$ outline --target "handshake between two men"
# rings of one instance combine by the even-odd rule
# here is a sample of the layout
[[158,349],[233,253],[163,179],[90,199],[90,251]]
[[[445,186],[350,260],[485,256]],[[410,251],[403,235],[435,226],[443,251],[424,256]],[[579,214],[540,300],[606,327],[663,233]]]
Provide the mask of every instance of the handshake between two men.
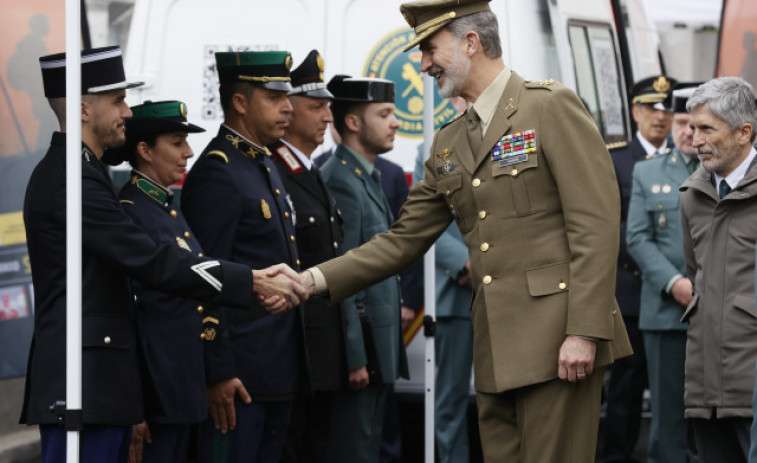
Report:
[[253,290],[259,300],[269,312],[275,314],[284,312],[306,301],[313,291],[313,281],[310,272],[306,271],[299,274],[287,265],[282,263],[260,270],[252,270],[253,276]]

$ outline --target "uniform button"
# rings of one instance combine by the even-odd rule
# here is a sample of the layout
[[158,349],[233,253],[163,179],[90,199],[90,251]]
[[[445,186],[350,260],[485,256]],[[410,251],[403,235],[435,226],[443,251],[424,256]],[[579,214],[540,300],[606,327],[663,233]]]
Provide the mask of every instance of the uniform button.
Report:
[[402,306],[403,305],[404,307],[404,299],[401,298],[400,301]]
[[301,262],[298,258],[296,261],[296,265],[299,267],[301,264]]
[[276,189],[275,190],[276,195],[280,195],[281,193],[279,189],[278,188]]
[[184,234],[184,238],[186,239],[190,239],[190,235],[191,236],[189,232],[187,231],[185,231]]
[[197,313],[199,314],[203,314],[204,312],[204,307],[201,305],[197,307]]
[[134,301],[135,303],[139,300],[138,299],[137,295],[132,296],[134,297]]
[[342,159],[342,164],[345,165],[347,164],[347,161],[343,160]]
[[518,170],[514,168],[514,169],[511,170],[511,174],[512,176],[516,176],[518,172]]
[[271,170],[268,166],[266,169],[269,174],[271,171]]
[[617,310],[613,310],[612,313],[613,316],[617,314]]
[[175,210],[171,210],[170,213],[171,217],[176,218],[177,216],[177,212]]
[[290,235],[290,240],[291,242],[295,242],[295,237],[294,235]]
[[198,253],[198,257],[204,257],[204,254],[202,253]]
[[628,264],[623,264],[623,268],[626,269],[630,268],[629,267]]
[[202,333],[200,336],[200,338],[201,340],[205,340],[207,337],[205,333]]
[[639,276],[640,274],[641,273],[637,270],[633,272],[634,277],[635,276]]
[[311,223],[315,223],[315,218],[311,216],[309,219],[310,224]]
[[333,223],[335,222],[335,218],[334,217],[330,217],[330,222]]
[[480,179],[476,178],[472,180],[472,186],[475,187],[479,187],[481,183]]
[[335,249],[338,248],[338,243],[335,241],[333,244],[333,246]]
[[104,343],[107,344],[111,344],[111,338],[110,336],[106,336],[104,339]]
[[450,275],[451,273],[452,272],[448,269],[446,269],[445,272],[446,275]]
[[484,220],[487,215],[486,211],[482,210],[483,211],[479,211],[478,215],[480,219]]
[[397,281],[401,281],[401,277],[399,276],[397,276]]
[[558,287],[560,290],[564,290],[568,287],[567,286],[564,282],[561,282],[558,286]]
[[483,277],[483,283],[487,285],[491,284],[492,280],[492,277],[488,275],[487,275]]
[[658,205],[658,210],[663,210],[663,206],[662,205]]
[[449,196],[450,194],[450,190],[446,190],[446,195]]
[[480,245],[480,250],[484,252],[488,251],[489,247],[489,244],[485,242]]
[[287,220],[290,216],[289,212],[285,212],[284,215]]

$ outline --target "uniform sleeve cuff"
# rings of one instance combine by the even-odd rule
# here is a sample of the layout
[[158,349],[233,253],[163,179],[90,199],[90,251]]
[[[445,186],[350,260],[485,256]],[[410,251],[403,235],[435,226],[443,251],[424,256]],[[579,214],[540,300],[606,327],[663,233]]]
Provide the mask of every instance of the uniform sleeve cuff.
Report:
[[315,287],[315,295],[325,295],[328,291],[328,286],[325,278],[322,272],[316,267],[312,267],[306,270],[311,273],[313,278]]
[[671,278],[665,287],[665,292],[669,295],[671,291],[674,284],[678,279],[683,278],[683,275],[679,274],[677,274]]

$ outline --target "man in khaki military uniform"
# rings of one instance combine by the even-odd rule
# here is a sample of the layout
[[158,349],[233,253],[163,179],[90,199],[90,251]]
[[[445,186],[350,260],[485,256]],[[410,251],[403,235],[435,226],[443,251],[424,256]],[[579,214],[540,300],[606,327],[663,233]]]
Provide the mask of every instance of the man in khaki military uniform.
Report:
[[487,462],[593,462],[596,448],[603,367],[632,352],[614,296],[615,271],[619,237],[619,193],[611,161],[602,138],[577,95],[554,81],[526,82],[502,63],[497,21],[486,0],[427,0],[403,4],[400,9],[417,34],[408,48],[420,43],[422,55],[421,70],[435,77],[442,97],[462,96],[469,104],[467,113],[438,131],[425,166],[425,179],[414,187],[393,229],[343,256],[302,273],[312,293],[326,293],[335,301],[396,273],[420,257],[455,219],[469,250],[473,288],[474,363],[482,445]]

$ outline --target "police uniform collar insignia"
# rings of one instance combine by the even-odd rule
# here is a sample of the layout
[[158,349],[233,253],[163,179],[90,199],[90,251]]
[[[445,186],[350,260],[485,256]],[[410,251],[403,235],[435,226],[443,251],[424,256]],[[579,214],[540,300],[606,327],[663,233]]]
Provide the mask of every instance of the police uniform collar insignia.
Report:
[[492,161],[499,161],[499,166],[503,167],[527,161],[529,154],[536,151],[536,136],[535,129],[530,129],[525,131],[507,135],[503,135],[494,146],[491,151],[491,155]]
[[261,212],[264,218],[267,220],[272,218],[272,215],[270,205],[264,200],[266,199],[261,199]]
[[179,247],[186,250],[190,252],[192,252],[191,248],[190,247],[186,241],[182,238],[177,236],[175,239]]
[[280,157],[286,164],[290,172],[299,172],[303,170],[303,167],[296,158],[296,156],[291,152],[287,146],[282,144],[281,146],[276,149],[276,151]]
[[225,138],[234,145],[234,147],[246,155],[255,159],[259,153],[266,156],[271,154],[265,147],[262,147],[248,140],[230,128],[227,129],[233,133],[226,134]]
[[157,202],[161,204],[168,204],[172,198],[172,194],[166,189],[153,181],[136,170],[132,172],[130,179],[130,183],[134,185],[149,197]]
[[86,160],[87,162],[91,162],[92,158],[93,157],[97,158],[96,157],[92,151],[91,151],[85,144],[82,149],[82,154]]

